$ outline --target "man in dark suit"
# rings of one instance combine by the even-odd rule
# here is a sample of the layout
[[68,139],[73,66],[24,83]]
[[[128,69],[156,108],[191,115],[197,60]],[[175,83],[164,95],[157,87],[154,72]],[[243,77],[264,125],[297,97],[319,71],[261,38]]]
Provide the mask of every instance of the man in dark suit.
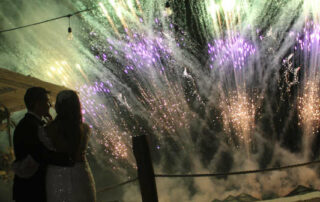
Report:
[[15,130],[13,139],[16,162],[28,161],[27,166],[22,166],[26,173],[30,173],[25,176],[20,175],[17,171],[14,178],[13,191],[13,199],[17,202],[46,202],[46,197],[45,183],[46,167],[47,164],[53,164],[61,166],[74,166],[74,161],[65,153],[56,153],[47,149],[41,142],[38,135],[39,126],[40,127],[44,125],[42,118],[46,117],[50,119],[51,117],[49,113],[50,104],[47,91],[43,88],[39,87],[33,87],[28,89],[24,97],[25,104],[28,111],[23,119],[18,124]]

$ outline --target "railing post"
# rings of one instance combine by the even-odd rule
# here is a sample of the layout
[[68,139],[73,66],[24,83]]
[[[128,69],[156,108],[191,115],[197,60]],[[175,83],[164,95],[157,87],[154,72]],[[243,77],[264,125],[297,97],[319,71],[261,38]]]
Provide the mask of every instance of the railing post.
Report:
[[141,193],[143,202],[158,202],[158,199],[156,185],[151,157],[146,135],[140,135],[142,136],[137,136],[132,138],[133,147],[133,151],[136,159],[138,170],[138,175]]

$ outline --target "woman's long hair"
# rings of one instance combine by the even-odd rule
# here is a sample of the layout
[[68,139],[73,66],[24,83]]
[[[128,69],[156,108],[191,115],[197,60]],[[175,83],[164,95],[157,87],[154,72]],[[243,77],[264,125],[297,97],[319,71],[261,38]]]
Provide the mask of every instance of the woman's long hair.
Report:
[[56,120],[59,126],[59,131],[63,134],[66,139],[68,146],[68,151],[72,158],[75,158],[76,153],[80,147],[81,133],[81,129],[80,129],[82,122],[81,106],[79,98],[76,92],[71,90],[66,90],[59,92],[56,99],[56,103],[55,107],[57,114]]

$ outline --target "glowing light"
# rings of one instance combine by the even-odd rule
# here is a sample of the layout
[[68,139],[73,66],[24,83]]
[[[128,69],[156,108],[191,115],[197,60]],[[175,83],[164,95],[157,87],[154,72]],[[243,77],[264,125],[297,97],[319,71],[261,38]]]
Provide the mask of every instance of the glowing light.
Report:
[[143,13],[140,2],[139,0],[136,0],[136,2],[141,13]]
[[114,0],[109,0],[110,4],[114,7],[116,6],[116,4]]
[[217,66],[227,66],[228,64],[232,64],[233,68],[238,69],[244,68],[246,60],[250,57],[248,56],[254,55],[256,51],[255,47],[248,42],[242,38],[241,38],[239,34],[237,34],[237,35],[226,40],[214,40],[213,44],[208,43],[208,52],[211,58],[210,59],[212,63],[210,67],[212,68],[216,65]]
[[217,12],[219,8],[218,4],[217,6],[214,1],[210,1],[208,6],[208,10],[211,15],[215,20],[216,17],[216,13],[217,15],[216,11]]
[[215,13],[219,8],[220,7],[216,4],[215,3],[214,1],[210,1],[209,4],[208,8],[210,8],[208,10],[212,12],[210,13]]
[[100,1],[99,5],[102,10],[108,21],[112,27],[113,31],[114,30],[118,37],[120,37],[120,35],[118,31],[113,22],[113,21],[109,15],[108,12],[102,3]]
[[51,77],[52,79],[53,75],[49,72],[46,73],[50,76],[48,77]]
[[52,66],[49,68],[53,71],[56,71],[56,68],[53,66]]
[[95,57],[103,62],[107,62],[107,55],[113,57],[120,57],[117,50],[112,47],[119,47],[120,50],[126,54],[123,57],[123,61],[126,61],[123,67],[123,71],[127,74],[137,69],[144,69],[155,68],[162,72],[165,68],[161,65],[161,55],[168,58],[171,53],[171,48],[170,50],[169,44],[165,43],[163,37],[159,34],[154,34],[154,36],[146,37],[142,34],[134,33],[133,36],[134,36],[132,40],[127,42],[120,41],[114,42],[110,42],[109,49],[100,52],[101,56]]
[[127,4],[130,9],[133,9],[134,8],[133,3],[131,0],[127,0]]
[[304,10],[306,18],[309,18],[311,16],[315,22],[320,23],[320,0],[304,0]]
[[298,98],[299,122],[300,125],[302,125],[305,131],[306,135],[309,135],[318,133],[320,128],[320,95],[319,80],[315,81],[317,82],[312,81],[308,81],[305,86],[303,90],[303,94],[300,96]]
[[240,92],[233,92],[229,96],[225,98],[224,102],[221,102],[220,106],[222,110],[222,114],[224,126],[224,130],[231,135],[233,130],[235,133],[246,146],[251,142],[251,136],[255,127],[256,112],[258,108],[258,103],[263,97],[258,96],[254,93],[251,99],[246,93]]
[[139,21],[139,17],[137,16],[134,6],[134,2],[133,4],[132,0],[127,0],[127,4],[134,18],[135,18],[137,22]]
[[[123,26],[125,31],[129,34],[130,34],[128,26],[126,22],[125,21],[124,17],[122,15],[123,6],[119,4],[117,5],[114,0],[111,0],[109,1],[111,5],[114,9],[118,17],[119,17],[120,21]],[[100,5],[100,7],[104,8],[103,11],[106,14],[107,13],[105,8],[104,7],[102,3],[98,5]]]
[[171,16],[172,14],[172,10],[169,6],[168,8],[165,8],[165,16]]
[[223,0],[221,4],[222,7],[225,11],[229,12],[233,11],[236,5],[236,0]]

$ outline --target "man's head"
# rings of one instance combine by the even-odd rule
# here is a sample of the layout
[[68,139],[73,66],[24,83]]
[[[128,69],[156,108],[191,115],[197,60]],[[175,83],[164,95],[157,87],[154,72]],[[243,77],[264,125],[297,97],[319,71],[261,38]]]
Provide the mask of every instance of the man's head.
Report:
[[26,106],[28,110],[33,112],[40,116],[40,117],[48,114],[49,113],[49,109],[51,105],[48,97],[49,91],[48,91],[41,87],[32,87],[28,89],[27,89],[26,93],[24,97],[24,101]]

